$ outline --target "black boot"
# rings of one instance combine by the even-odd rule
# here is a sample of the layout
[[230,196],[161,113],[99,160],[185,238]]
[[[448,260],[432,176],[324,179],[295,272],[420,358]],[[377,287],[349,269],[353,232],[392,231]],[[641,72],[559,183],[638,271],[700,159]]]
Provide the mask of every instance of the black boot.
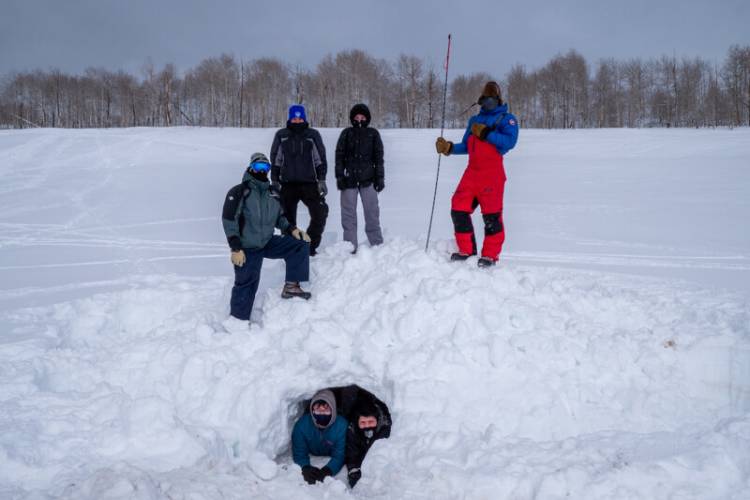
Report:
[[488,257],[482,257],[478,260],[477,264],[479,268],[486,268],[494,266],[496,263],[496,261]]
[[455,252],[451,254],[450,259],[452,261],[464,261],[468,259],[471,255],[464,254],[457,252]]
[[281,297],[285,299],[289,299],[297,297],[307,300],[311,299],[311,293],[303,290],[300,286],[298,282],[286,282],[283,288],[282,292]]

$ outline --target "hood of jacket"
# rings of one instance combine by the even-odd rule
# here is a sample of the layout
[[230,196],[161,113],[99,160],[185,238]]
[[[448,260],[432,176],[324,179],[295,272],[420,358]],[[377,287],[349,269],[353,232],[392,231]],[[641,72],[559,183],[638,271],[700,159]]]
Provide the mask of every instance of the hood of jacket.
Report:
[[326,426],[321,426],[312,418],[314,425],[319,428],[324,429],[331,426],[335,422],[337,415],[337,409],[335,397],[332,391],[326,389],[317,392],[310,401],[309,410],[312,417],[312,409],[314,403],[321,400],[325,402],[330,406],[332,411],[331,418]]
[[369,108],[365,104],[361,103],[357,104],[351,108],[349,116],[352,126],[357,127],[354,117],[358,114],[364,115],[366,119],[363,123],[363,127],[367,127],[371,121],[371,114]]

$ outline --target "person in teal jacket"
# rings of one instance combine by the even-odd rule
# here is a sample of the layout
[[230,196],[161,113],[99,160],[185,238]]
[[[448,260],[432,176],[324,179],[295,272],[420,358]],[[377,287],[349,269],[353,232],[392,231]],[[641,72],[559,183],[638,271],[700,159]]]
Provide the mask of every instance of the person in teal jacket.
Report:
[[[344,465],[345,457],[346,435],[348,424],[347,420],[337,414],[336,400],[332,391],[326,389],[316,393],[310,401],[309,412],[305,412],[295,423],[292,434],[292,451],[293,461],[300,466],[304,480],[309,484],[323,482],[326,477],[336,475]],[[328,463],[322,468],[313,467],[310,462],[310,455],[331,457]]]
[[[309,280],[309,245],[310,239],[306,233],[288,222],[277,199],[271,195],[268,177],[270,163],[263,153],[254,153],[242,179],[242,183],[235,186],[227,192],[222,213],[222,224],[231,252],[231,261],[234,265],[235,279],[230,301],[230,317],[224,324],[230,330],[241,323],[247,328],[259,282],[263,258],[284,259],[286,264],[286,282],[282,291],[282,298],[300,297],[308,300],[312,295],[300,288],[300,282]],[[274,235],[275,229],[279,229],[283,235]]]

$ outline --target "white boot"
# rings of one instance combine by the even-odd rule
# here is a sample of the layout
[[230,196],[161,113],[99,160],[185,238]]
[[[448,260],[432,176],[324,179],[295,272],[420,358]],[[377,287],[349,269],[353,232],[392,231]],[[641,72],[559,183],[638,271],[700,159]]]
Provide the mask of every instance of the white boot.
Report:
[[247,320],[242,320],[230,315],[228,318],[222,321],[222,325],[227,332],[227,333],[234,334],[248,333],[250,329],[250,322]]

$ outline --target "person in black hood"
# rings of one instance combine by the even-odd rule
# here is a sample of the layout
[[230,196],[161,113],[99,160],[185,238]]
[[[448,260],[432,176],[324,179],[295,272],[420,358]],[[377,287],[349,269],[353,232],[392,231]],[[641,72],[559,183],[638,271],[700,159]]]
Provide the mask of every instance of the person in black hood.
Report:
[[348,422],[346,437],[345,462],[349,484],[353,488],[362,476],[361,470],[362,462],[375,440],[389,438],[392,422],[390,413],[386,404],[370,392],[354,384],[348,386],[329,388],[335,397],[338,414],[345,418]]
[[374,246],[384,243],[380,225],[378,195],[385,187],[384,176],[384,150],[382,141],[378,130],[369,126],[371,119],[370,109],[364,104],[357,104],[350,110],[350,121],[352,126],[342,130],[337,144],[335,170],[337,187],[341,192],[341,215],[344,240],[353,244],[355,254],[358,245],[357,228],[357,195],[361,196],[365,219],[365,230],[369,243]]
[[276,132],[271,149],[271,168],[272,189],[279,194],[280,201],[287,219],[292,225],[296,225],[297,207],[300,201],[308,208],[310,215],[310,222],[307,232],[311,239],[310,254],[315,255],[320,244],[329,210],[325,200],[328,191],[325,180],[327,171],[326,153],[319,131],[309,127],[306,117],[305,108],[301,105],[294,105],[289,108],[289,115],[286,127]]

